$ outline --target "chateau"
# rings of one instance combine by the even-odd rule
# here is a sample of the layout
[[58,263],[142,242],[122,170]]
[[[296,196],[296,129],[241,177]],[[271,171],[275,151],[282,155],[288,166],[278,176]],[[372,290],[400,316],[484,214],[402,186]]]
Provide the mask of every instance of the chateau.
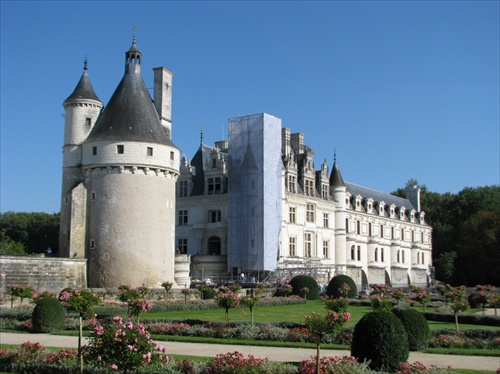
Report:
[[431,227],[426,224],[417,187],[408,190],[406,199],[345,182],[335,159],[330,170],[325,160],[317,171],[313,161],[314,151],[304,144],[304,135],[283,127],[280,119],[265,113],[233,118],[228,122],[228,138],[208,147],[201,141],[198,151],[189,162],[172,143],[171,102],[172,73],[163,67],[154,69],[154,101],[149,95],[141,76],[141,54],[134,41],[125,58],[125,75],[105,108],[92,88],[85,65],[83,74],[74,91],[64,102],[65,120],[60,245],[61,257],[87,258],[89,287],[115,287],[121,284],[159,286],[164,280],[175,281],[177,287],[188,287],[191,279],[261,281],[307,274],[324,284],[336,274],[348,274],[361,289],[372,283],[383,283],[397,287],[429,284],[432,259]]

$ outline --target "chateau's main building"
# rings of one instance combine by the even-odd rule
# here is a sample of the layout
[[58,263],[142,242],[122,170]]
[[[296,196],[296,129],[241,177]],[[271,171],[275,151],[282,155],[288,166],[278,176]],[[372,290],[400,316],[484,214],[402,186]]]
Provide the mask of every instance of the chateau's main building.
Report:
[[241,277],[263,279],[272,272],[278,277],[308,274],[325,283],[336,274],[349,274],[360,288],[372,283],[390,284],[396,288],[411,284],[428,285],[432,260],[431,229],[425,222],[420,206],[419,190],[415,188],[407,191],[407,199],[344,182],[335,160],[330,174],[326,160],[316,171],[313,162],[314,151],[304,144],[304,135],[281,127],[281,120],[266,113],[229,119],[229,140],[217,142],[213,147],[202,144],[190,162],[183,158],[177,185],[177,217],[176,236],[178,252],[191,254],[191,276],[201,278]]
[[326,160],[316,171],[313,161],[314,151],[304,144],[304,135],[282,127],[281,120],[268,114],[259,114],[229,119],[228,139],[209,146],[202,143],[190,162],[180,158],[180,150],[172,143],[171,101],[172,73],[163,67],[154,69],[154,101],[150,96],[141,75],[142,55],[134,42],[125,55],[125,74],[105,108],[95,93],[87,74],[87,66],[73,93],[64,101],[65,117],[60,244],[60,257],[88,258],[88,283],[90,287],[114,287],[124,284],[160,287],[162,280],[176,281],[179,287],[189,286],[188,267],[191,262],[191,278],[244,278],[248,281],[291,276],[302,273],[312,275],[320,282],[326,282],[336,274],[349,274],[361,288],[373,283],[386,283],[394,286],[425,285],[429,282],[431,260],[431,229],[425,222],[420,207],[418,188],[409,190],[405,199],[345,182],[335,160],[330,173]]

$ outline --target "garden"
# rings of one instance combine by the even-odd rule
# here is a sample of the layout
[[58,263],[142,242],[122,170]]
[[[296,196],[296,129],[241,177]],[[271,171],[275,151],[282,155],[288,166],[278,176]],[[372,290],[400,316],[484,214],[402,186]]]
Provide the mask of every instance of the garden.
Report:
[[[194,289],[172,290],[172,283],[164,282],[161,289],[124,285],[114,290],[65,289],[58,296],[19,285],[10,285],[6,290],[8,303],[0,311],[0,330],[21,333],[45,332],[79,336],[78,350],[45,348],[36,342],[36,335],[28,335],[25,343],[15,347],[0,345],[0,371],[22,373],[106,373],[110,372],[133,373],[344,373],[472,373],[445,368],[427,367],[420,362],[408,363],[409,351],[500,357],[500,319],[497,315],[498,295],[492,286],[478,286],[470,296],[464,287],[441,286],[436,295],[423,288],[393,289],[385,285],[370,285],[372,292],[363,299],[358,299],[355,283],[347,275],[332,278],[323,296],[314,278],[298,276],[269,287],[259,284],[243,291],[238,284],[221,285],[216,288],[201,284]],[[299,363],[280,363],[241,354],[236,349],[239,344],[304,348],[315,348],[316,355]],[[171,355],[155,341],[178,341],[233,344],[236,351],[209,358]],[[347,355],[340,357],[322,355],[321,349],[343,349]],[[494,316],[485,313],[487,307],[494,310]],[[88,345],[82,345],[83,337],[88,337]]]

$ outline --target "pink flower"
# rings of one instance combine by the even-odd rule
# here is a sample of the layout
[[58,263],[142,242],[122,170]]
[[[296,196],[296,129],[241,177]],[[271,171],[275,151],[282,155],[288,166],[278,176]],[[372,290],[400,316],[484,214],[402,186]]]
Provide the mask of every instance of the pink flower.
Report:
[[102,360],[103,359],[99,356],[97,359],[98,362],[101,362]]
[[111,367],[111,369],[116,370],[118,370],[118,366],[116,364],[112,364]]

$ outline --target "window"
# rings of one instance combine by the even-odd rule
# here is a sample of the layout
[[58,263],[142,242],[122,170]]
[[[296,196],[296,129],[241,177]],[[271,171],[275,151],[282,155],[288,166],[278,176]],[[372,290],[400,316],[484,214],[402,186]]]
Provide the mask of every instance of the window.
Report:
[[178,215],[178,224],[181,225],[187,225],[188,223],[188,211],[186,210],[179,210]]
[[91,192],[91,200],[94,201],[96,200],[96,193],[95,192]]
[[289,240],[289,255],[293,257],[297,256],[296,255],[296,238],[294,237],[290,237]]
[[92,155],[97,155],[97,148],[98,147],[94,146],[92,148]]
[[296,177],[292,175],[290,175],[288,181],[288,188],[289,192],[296,193]]
[[290,207],[289,210],[289,222],[292,223],[296,223],[296,208],[294,207]]
[[361,233],[361,223],[359,220],[356,222],[357,226],[357,234],[360,235]]
[[117,145],[117,154],[124,154],[124,145]]
[[402,255],[402,263],[405,263],[405,251],[404,250],[400,251],[403,253],[401,253]]
[[171,151],[170,154],[170,160],[172,160],[173,162],[174,158],[174,152]]
[[357,246],[357,260],[360,261],[361,261],[361,247],[359,246]]
[[384,248],[381,248],[380,251],[380,256],[381,262],[384,262]]
[[315,222],[315,208],[314,204],[307,204],[306,209],[306,221],[309,222]]
[[188,181],[180,181],[179,184],[179,193],[180,197],[187,197],[188,195]]
[[329,188],[328,185],[324,184],[322,186],[322,198],[324,199],[328,199],[329,192]]
[[378,262],[378,248],[375,248],[374,253],[374,261],[377,262]]
[[353,244],[351,247],[351,260],[355,260],[355,247]]
[[147,147],[147,156],[153,156],[153,148],[151,147]]
[[212,160],[212,168],[216,168],[217,166],[217,159],[215,158],[213,159]]
[[305,257],[312,257],[312,234],[307,232],[304,235],[304,247]]
[[179,238],[178,240],[177,253],[180,254],[187,254],[188,247],[187,245],[188,239],[186,238]]
[[329,256],[329,241],[325,240],[323,242],[323,256],[324,258],[328,258]]
[[221,194],[222,192],[222,190],[221,177],[211,177],[209,178],[208,179],[208,194],[210,195],[217,194]]
[[87,127],[91,127],[92,123],[92,119],[90,118],[86,118],[85,121],[85,126]]
[[64,204],[67,205],[68,203],[68,199],[67,195],[64,199]]
[[95,241],[94,239],[90,239],[90,249],[95,249]]
[[327,213],[323,213],[323,225],[326,229],[327,228],[329,227],[329,214]]
[[305,190],[305,195],[310,196],[314,196],[314,181],[310,180],[305,180],[304,184]]
[[209,218],[210,222],[214,223],[215,222],[220,222],[221,220],[221,210],[212,210],[214,211],[209,211]]

